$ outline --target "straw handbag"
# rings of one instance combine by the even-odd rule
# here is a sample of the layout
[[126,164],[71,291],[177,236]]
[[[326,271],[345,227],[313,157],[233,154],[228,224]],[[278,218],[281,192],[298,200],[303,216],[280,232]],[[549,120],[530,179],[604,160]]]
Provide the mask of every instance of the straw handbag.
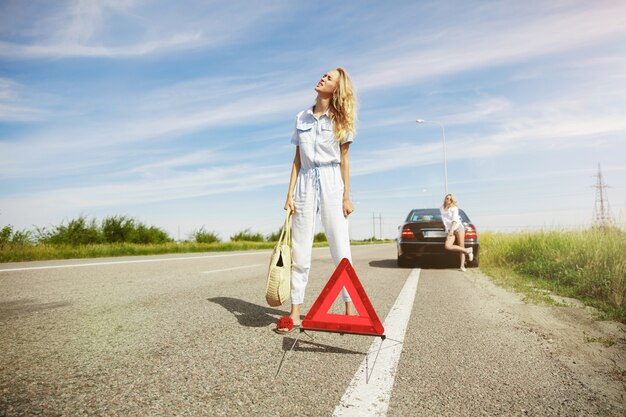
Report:
[[278,241],[273,251],[268,272],[266,288],[266,299],[269,305],[274,307],[282,305],[290,296],[291,282],[291,219],[292,215],[290,211],[287,216]]

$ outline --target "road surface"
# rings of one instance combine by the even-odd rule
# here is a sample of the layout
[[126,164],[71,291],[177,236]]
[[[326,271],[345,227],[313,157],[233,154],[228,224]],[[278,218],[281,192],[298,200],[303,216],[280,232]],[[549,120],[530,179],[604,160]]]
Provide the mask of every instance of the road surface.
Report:
[[[465,273],[452,269],[396,269],[394,245],[353,246],[354,268],[382,322],[389,317],[386,328],[396,327],[393,340],[382,341],[381,359],[372,367],[378,337],[316,332],[303,334],[291,352],[297,333],[282,336],[273,331],[277,318],[287,313],[288,307],[271,308],[264,301],[265,276],[270,252],[265,251],[57,261],[0,265],[0,415],[54,415],[171,416],[175,415],[246,416],[317,416],[344,415],[434,416],[587,416],[624,415],[625,410],[551,351],[544,338],[516,316],[517,296],[506,296],[475,269]],[[308,310],[334,270],[327,247],[314,250],[313,266],[304,311]],[[367,352],[370,383],[357,380]],[[377,386],[376,378],[391,380],[391,386]],[[280,374],[274,377],[283,358]]]

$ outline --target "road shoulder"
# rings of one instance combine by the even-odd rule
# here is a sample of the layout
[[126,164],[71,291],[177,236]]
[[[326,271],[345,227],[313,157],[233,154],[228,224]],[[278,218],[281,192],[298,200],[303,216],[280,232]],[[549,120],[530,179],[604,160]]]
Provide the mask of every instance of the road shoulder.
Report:
[[528,331],[537,334],[548,352],[579,377],[582,382],[617,408],[625,409],[626,399],[626,325],[613,321],[602,321],[597,319],[592,308],[586,307],[576,300],[559,297],[560,306],[553,306],[524,303],[521,296],[496,285],[485,275],[475,270],[471,273],[478,284],[502,301],[507,308],[504,313],[513,317]]

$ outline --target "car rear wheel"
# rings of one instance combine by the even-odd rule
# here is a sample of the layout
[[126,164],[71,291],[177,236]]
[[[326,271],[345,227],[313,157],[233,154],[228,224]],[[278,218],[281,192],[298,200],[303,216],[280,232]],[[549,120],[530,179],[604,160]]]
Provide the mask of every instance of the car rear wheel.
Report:
[[399,256],[397,258],[397,266],[401,268],[405,268],[410,267],[410,262],[406,258]]
[[474,268],[479,266],[479,256],[477,255],[475,255],[473,260],[472,262],[468,262],[468,266]]

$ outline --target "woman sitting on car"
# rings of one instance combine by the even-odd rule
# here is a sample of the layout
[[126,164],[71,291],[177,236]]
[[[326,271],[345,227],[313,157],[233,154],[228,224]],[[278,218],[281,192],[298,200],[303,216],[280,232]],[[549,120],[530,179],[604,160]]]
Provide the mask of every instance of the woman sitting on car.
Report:
[[447,194],[444,199],[443,205],[440,208],[441,217],[447,234],[445,242],[445,249],[451,251],[460,253],[460,270],[464,272],[466,271],[465,264],[466,253],[470,263],[473,261],[473,249],[470,247],[465,249],[465,230],[460,218],[456,198],[451,194]]

